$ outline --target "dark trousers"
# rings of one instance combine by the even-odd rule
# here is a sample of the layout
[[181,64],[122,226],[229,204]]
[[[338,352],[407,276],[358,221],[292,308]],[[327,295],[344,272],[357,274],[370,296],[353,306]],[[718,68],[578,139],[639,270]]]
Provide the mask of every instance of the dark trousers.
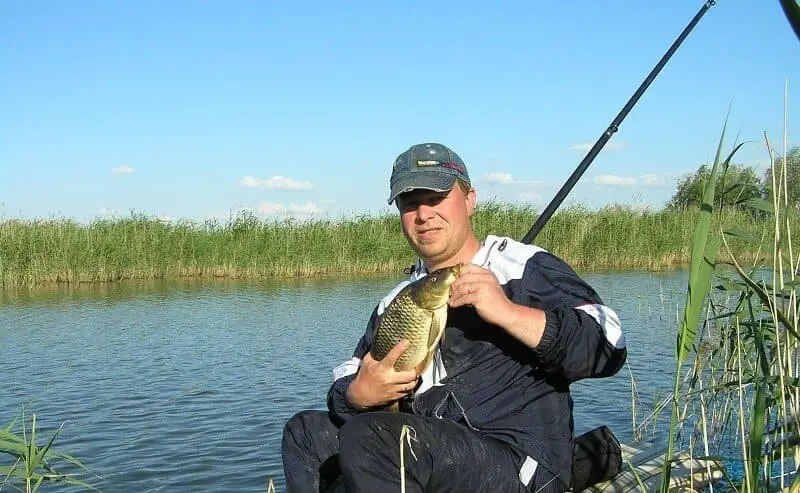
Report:
[[[378,412],[362,413],[339,428],[324,411],[304,411],[297,414],[285,424],[282,447],[283,463],[288,493],[315,493],[333,491],[383,493],[398,490],[401,481],[400,454],[401,442],[403,447],[406,492],[448,492],[483,491],[562,493],[567,487],[542,467],[538,467],[529,489],[524,486],[518,476],[524,457],[506,444],[484,436],[464,426],[448,421],[402,413]],[[412,429],[401,441],[401,433],[405,424]]]

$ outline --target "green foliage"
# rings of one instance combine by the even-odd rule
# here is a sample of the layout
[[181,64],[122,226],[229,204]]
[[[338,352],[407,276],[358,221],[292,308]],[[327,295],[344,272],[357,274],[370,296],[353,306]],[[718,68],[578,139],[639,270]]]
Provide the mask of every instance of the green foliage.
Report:
[[[742,165],[730,164],[725,171],[719,178],[719,186],[714,197],[714,207],[723,207],[740,206],[751,200],[761,198],[765,187],[755,168]],[[702,203],[704,191],[712,175],[712,169],[704,164],[695,172],[684,176],[679,182],[673,196],[668,204],[668,208],[681,209],[693,206],[698,206]]]
[[[225,223],[169,223],[140,216],[82,224],[67,220],[45,221],[0,221],[0,289],[41,286],[60,283],[71,284],[135,280],[201,278],[281,279],[303,277],[401,274],[416,258],[402,235],[397,215],[387,215],[338,221],[270,222],[249,216],[236,217]],[[690,244],[694,231],[693,225],[702,211],[695,206],[682,210],[643,210],[621,206],[611,206],[595,211],[582,207],[565,207],[555,214],[537,238],[537,244],[559,255],[580,270],[665,270],[688,264],[691,260]],[[488,234],[521,238],[535,221],[536,211],[526,207],[486,203],[479,206],[472,220],[476,233],[482,239]],[[764,236],[773,224],[742,209],[721,210],[720,220],[726,228],[738,230],[743,237],[730,243],[738,254],[749,260],[763,253],[742,239]]]
[[62,467],[73,466],[85,471],[85,466],[77,459],[54,449],[53,445],[62,428],[58,428],[45,444],[39,445],[36,414],[33,414],[29,429],[22,418],[21,431],[14,433],[15,421],[11,422],[6,428],[0,430],[0,454],[10,457],[12,465],[0,465],[0,476],[3,480],[0,484],[0,492],[6,486],[27,493],[37,492],[44,482],[75,486],[90,490],[97,490],[90,485],[78,479],[74,473],[64,473]]
[[[785,157],[780,157],[776,159],[773,166],[767,169],[764,179],[763,193],[765,198],[769,201],[773,201],[774,190],[780,191],[779,198],[781,202],[796,210],[800,209],[800,146],[795,146],[789,151]],[[783,166],[786,165],[786,175],[783,174]],[[774,171],[775,180],[773,183],[773,167]],[[785,184],[783,181],[785,177]]]
[[[676,365],[678,370],[694,348],[698,334],[697,329],[704,301],[710,287],[721,237],[715,223],[715,196],[724,194],[727,189],[723,186],[717,189],[718,182],[724,183],[724,179],[730,166],[730,161],[742,144],[737,145],[725,160],[721,162],[721,156],[727,122],[727,118],[719,142],[714,162],[703,184],[701,208],[692,240],[692,255],[683,317],[677,333],[676,348]],[[669,489],[675,433],[678,421],[680,386],[679,370],[675,375],[671,421],[663,469],[661,492],[666,493]]]
[[[787,157],[777,157],[773,166],[768,168],[762,178],[754,167],[731,163],[719,179],[719,183],[714,200],[714,207],[737,207],[746,209],[759,201],[773,202],[773,187],[780,191],[780,200],[795,209],[800,208],[800,146],[796,146],[787,152]],[[702,202],[704,191],[711,176],[711,168],[704,164],[693,173],[686,174],[679,180],[674,194],[666,206],[671,209],[680,210],[690,207],[699,207]],[[785,162],[787,169],[784,183],[782,170]],[[773,185],[773,167],[776,179]]]
[[[797,202],[788,200],[792,195],[791,186],[784,186],[768,201],[763,199],[741,202],[738,208],[753,208],[752,216],[772,226],[760,236],[726,226],[720,200],[716,200],[724,170],[715,165],[705,183],[705,194],[692,243],[692,258],[684,316],[679,320],[674,389],[668,400],[672,405],[668,440],[664,460],[661,492],[667,491],[672,471],[674,446],[690,447],[693,454],[714,458],[720,468],[726,465],[716,460],[724,455],[726,464],[738,463],[741,477],[732,478],[726,474],[727,490],[751,493],[766,491],[798,491],[800,480],[796,465],[800,463],[800,426],[796,417],[800,414],[800,381],[797,377],[797,363],[800,359],[800,306],[798,302],[797,249],[792,240],[798,214]],[[782,160],[775,168],[777,176],[783,176],[787,182],[798,174],[791,168],[799,153],[795,147],[787,156],[787,173],[782,173]],[[762,250],[765,257],[746,262],[736,251]],[[733,270],[717,268],[723,262],[733,265]],[[743,242],[751,247],[732,247],[734,241]]]

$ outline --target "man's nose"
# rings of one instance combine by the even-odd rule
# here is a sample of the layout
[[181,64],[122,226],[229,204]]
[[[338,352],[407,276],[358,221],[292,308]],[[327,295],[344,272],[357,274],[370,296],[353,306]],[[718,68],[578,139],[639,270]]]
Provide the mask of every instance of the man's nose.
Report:
[[433,207],[425,204],[420,204],[417,209],[417,217],[420,222],[424,222],[433,217],[435,213]]

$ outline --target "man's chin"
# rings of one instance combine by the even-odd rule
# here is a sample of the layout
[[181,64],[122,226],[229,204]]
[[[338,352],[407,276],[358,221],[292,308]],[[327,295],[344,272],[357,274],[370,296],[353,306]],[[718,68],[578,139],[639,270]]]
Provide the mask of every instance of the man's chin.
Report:
[[437,247],[436,242],[427,242],[425,243],[418,243],[415,248],[416,252],[422,259],[427,260],[435,257],[441,253],[441,248]]

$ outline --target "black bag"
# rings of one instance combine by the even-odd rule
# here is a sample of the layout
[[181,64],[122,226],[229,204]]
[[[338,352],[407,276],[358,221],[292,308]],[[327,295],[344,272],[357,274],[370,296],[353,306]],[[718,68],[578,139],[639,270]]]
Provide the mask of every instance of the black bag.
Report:
[[580,492],[593,485],[616,477],[622,471],[622,461],[620,444],[609,428],[602,426],[585,433],[574,439],[573,444],[573,463],[571,473],[570,490],[574,492]]

